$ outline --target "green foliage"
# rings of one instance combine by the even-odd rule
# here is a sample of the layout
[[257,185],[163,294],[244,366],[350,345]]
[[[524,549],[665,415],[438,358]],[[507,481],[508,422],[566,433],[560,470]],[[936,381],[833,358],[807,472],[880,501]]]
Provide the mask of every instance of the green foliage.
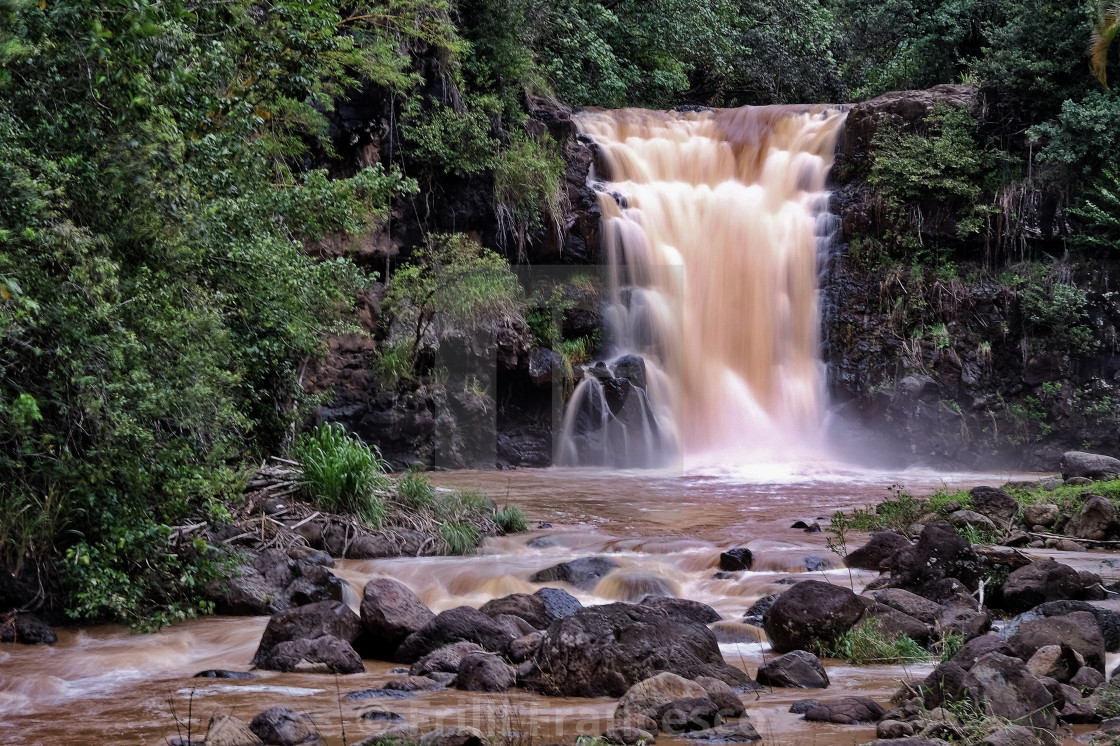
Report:
[[1020,308],[1023,315],[1025,331],[1051,349],[1061,349],[1082,354],[1089,353],[1096,349],[1098,344],[1092,329],[1088,324],[1087,305],[1087,294],[1085,290],[1072,284],[1054,283],[1049,285],[1031,284],[1019,296]]
[[957,655],[963,647],[966,641],[963,635],[957,632],[951,632],[942,635],[935,645],[934,650],[939,652],[939,658],[942,663],[950,660]]
[[892,493],[892,497],[872,508],[853,510],[852,516],[846,525],[857,531],[872,531],[890,529],[904,535],[909,535],[911,526],[916,523],[929,510],[929,505],[907,493],[900,485],[893,485],[887,489]]
[[911,663],[929,660],[930,655],[928,651],[908,636],[902,635],[893,638],[883,633],[877,620],[873,620],[858,624],[844,632],[834,644],[822,647],[819,651],[821,656],[845,660],[854,665]]
[[374,491],[390,484],[385,476],[386,465],[376,448],[365,444],[355,436],[347,434],[339,423],[326,423],[298,436],[291,454],[300,462],[303,474],[301,484],[309,499],[324,509],[332,512],[353,514],[372,527],[381,527],[385,515],[385,503]]
[[1092,91],[1079,100],[1066,99],[1056,120],[1044,122],[1032,127],[1029,133],[1034,140],[1042,144],[1038,156],[1039,163],[1053,164],[1081,176],[1091,175],[1104,164],[1117,164],[1120,153],[1120,97],[1114,91]]
[[504,534],[516,533],[521,533],[528,530],[528,522],[522,509],[517,506],[506,506],[494,513],[494,520]]
[[1075,236],[1075,242],[1083,246],[1114,251],[1120,247],[1120,169],[1115,166],[1104,167],[1082,194],[1079,203],[1070,209],[1070,213],[1080,218],[1084,223],[1084,229]]
[[481,541],[481,536],[476,528],[468,523],[464,523],[448,520],[440,524],[440,531],[447,553],[454,555],[463,555],[470,554]]
[[429,479],[422,472],[410,471],[404,476],[397,480],[397,488],[399,499],[410,507],[417,510],[429,508],[436,504],[437,494]]
[[501,230],[514,233],[518,239],[519,250],[523,250],[527,231],[550,225],[559,232],[563,214],[563,180],[565,165],[553,140],[546,135],[541,141],[519,133],[511,137],[510,142],[500,153],[494,167],[494,196]]
[[402,136],[411,146],[408,151],[410,159],[461,177],[493,169],[496,165],[499,143],[492,135],[495,123],[501,113],[501,105],[495,98],[481,97],[461,112],[432,101],[427,108],[421,108],[420,98],[412,98],[405,111],[401,127]]

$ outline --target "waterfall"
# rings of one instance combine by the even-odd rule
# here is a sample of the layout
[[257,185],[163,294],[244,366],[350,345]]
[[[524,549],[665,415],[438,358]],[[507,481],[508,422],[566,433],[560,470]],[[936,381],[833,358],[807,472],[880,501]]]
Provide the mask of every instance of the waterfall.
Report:
[[823,106],[770,106],[733,109],[660,112],[634,109],[586,112],[578,121],[582,131],[597,143],[598,156],[592,178],[599,197],[610,294],[606,315],[609,358],[587,369],[568,403],[555,460],[562,465],[667,466],[683,457],[741,461],[783,459],[811,454],[819,440],[825,396],[820,351],[818,273],[833,231],[825,185],[844,112]]

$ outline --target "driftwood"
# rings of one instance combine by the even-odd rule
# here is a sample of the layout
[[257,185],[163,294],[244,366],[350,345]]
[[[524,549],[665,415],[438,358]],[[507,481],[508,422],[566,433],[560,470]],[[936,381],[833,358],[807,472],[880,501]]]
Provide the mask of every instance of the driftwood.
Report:
[[1042,538],[1065,539],[1092,544],[1107,545],[1120,545],[1120,541],[1114,540],[1096,540],[1073,537],[1064,535],[1040,532],[1027,532],[1029,536],[1034,536]]

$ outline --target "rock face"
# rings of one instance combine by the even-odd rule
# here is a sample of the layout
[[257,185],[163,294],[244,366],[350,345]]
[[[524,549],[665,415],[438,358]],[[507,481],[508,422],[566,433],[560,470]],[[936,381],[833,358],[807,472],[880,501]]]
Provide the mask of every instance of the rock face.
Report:
[[319,740],[319,735],[308,718],[287,707],[273,707],[254,717],[249,726],[250,730],[266,744],[270,746],[294,746]]
[[993,715],[1031,726],[1037,729],[1054,730],[1056,726],[1052,695],[1042,683],[1028,671],[1022,660],[994,652],[981,656],[966,674],[962,684],[973,700],[986,706]]
[[399,662],[412,663],[443,646],[462,641],[474,642],[488,652],[502,653],[517,636],[501,625],[476,609],[464,606],[441,612],[421,628],[406,638],[396,650],[395,657]]
[[314,640],[325,635],[353,644],[361,633],[361,619],[346,605],[333,601],[325,601],[303,606],[286,609],[275,614],[269,621],[252,662],[255,667],[266,661],[273,648],[281,643],[302,639]]
[[796,688],[826,688],[830,683],[823,664],[815,655],[803,650],[795,650],[770,660],[758,669],[756,677],[757,682],[765,686]]
[[622,696],[633,684],[662,672],[671,672],[690,679],[707,675],[735,685],[749,681],[745,674],[724,661],[714,634],[705,625],[672,617],[661,610],[635,605],[616,603],[583,609],[551,624],[534,657],[524,664],[529,669],[519,682],[527,688],[549,694],[563,696]]
[[1060,464],[1062,475],[1066,480],[1079,477],[1096,481],[1101,480],[1110,480],[1120,477],[1120,459],[1108,456],[1078,451],[1069,451],[1063,454]]
[[536,583],[565,582],[577,588],[584,590],[592,590],[599,581],[618,566],[616,562],[608,558],[602,557],[587,557],[568,562],[562,563],[540,571],[530,577],[530,581]]
[[775,652],[784,653],[794,650],[809,650],[819,641],[827,645],[833,642],[859,620],[863,613],[863,605],[851,590],[819,581],[809,580],[798,583],[780,595],[764,618],[765,629]]
[[844,559],[845,565],[849,567],[877,571],[883,568],[884,564],[898,551],[911,546],[911,542],[906,537],[894,532],[874,532],[866,545],[849,553]]
[[1003,606],[1011,612],[1021,612],[1048,601],[1079,598],[1082,591],[1081,579],[1076,571],[1069,567],[1052,560],[1041,560],[1011,572],[1003,586]]
[[943,579],[955,577],[971,591],[976,589],[980,578],[986,569],[982,560],[973,552],[969,543],[944,521],[938,521],[924,526],[917,543],[896,553],[891,560],[891,586],[905,589],[927,597],[931,595],[931,585]]
[[360,616],[368,645],[390,656],[405,638],[422,628],[436,616],[407,586],[395,580],[387,578],[378,578],[368,582],[364,588],[360,611]]

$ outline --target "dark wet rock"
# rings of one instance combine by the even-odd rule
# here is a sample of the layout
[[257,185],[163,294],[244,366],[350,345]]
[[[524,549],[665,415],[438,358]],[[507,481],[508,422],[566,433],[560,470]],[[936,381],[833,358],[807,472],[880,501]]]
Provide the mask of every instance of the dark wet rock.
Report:
[[553,535],[547,535],[543,536],[535,537],[526,541],[526,546],[533,548],[548,548],[560,546],[561,544],[558,538]]
[[492,617],[494,622],[508,631],[517,639],[538,630],[529,623],[520,617],[507,614],[499,614]]
[[978,742],[977,746],[1038,746],[1042,742],[1036,732],[1025,726],[1011,724],[987,736]]
[[403,699],[415,696],[412,692],[396,689],[378,688],[380,689],[366,689],[354,691],[343,696],[343,701],[360,701],[368,699]]
[[654,717],[660,732],[671,735],[710,729],[722,723],[718,705],[706,697],[689,697],[674,700],[664,704],[658,709]]
[[592,590],[602,578],[618,567],[617,563],[612,559],[604,557],[587,557],[563,563],[539,571],[530,577],[530,582],[538,583],[565,582],[582,590]]
[[963,667],[954,661],[948,661],[940,664],[914,689],[921,693],[924,705],[928,710],[960,699],[965,691],[964,682],[967,672]]
[[884,713],[884,709],[872,700],[864,697],[853,696],[832,700],[823,701],[805,712],[805,720],[815,722],[825,722],[848,725],[853,724],[876,722]]
[[408,675],[401,679],[398,679],[387,682],[384,688],[387,690],[395,690],[405,692],[428,691],[436,690],[444,688],[447,680],[439,678],[434,674],[431,676],[418,676]]
[[961,649],[951,660],[966,671],[980,658],[990,652],[997,652],[1007,655],[1013,654],[1005,639],[993,634],[985,634],[967,641]]
[[1120,612],[1091,604],[1084,601],[1069,600],[1045,602],[1030,611],[1036,614],[1048,617],[1065,615],[1075,611],[1081,611],[1093,614],[1100,629],[1107,652],[1120,652]]
[[272,648],[267,658],[258,665],[261,669],[288,672],[351,674],[363,672],[365,668],[360,657],[349,643],[330,635],[324,635],[314,639],[303,638],[279,643]]
[[931,630],[926,624],[911,616],[888,605],[872,601],[860,596],[861,603],[865,605],[864,615],[855,627],[873,624],[881,634],[892,640],[904,635],[921,644],[927,643],[931,636]]
[[804,520],[799,519],[794,522],[791,526],[792,529],[801,529],[803,530],[808,528],[809,524]]
[[1112,480],[1120,477],[1120,460],[1109,456],[1077,451],[1068,451],[1061,457],[1060,468],[1063,478],[1068,482],[1075,478],[1083,478],[1098,481]]
[[958,510],[948,516],[948,522],[955,528],[962,531],[968,527],[972,527],[990,532],[994,532],[996,527],[992,520],[976,511],[966,510]]
[[761,627],[763,618],[779,597],[781,594],[771,594],[761,598],[752,605],[744,614],[743,620]]
[[409,674],[415,676],[425,676],[433,672],[458,673],[460,662],[468,655],[487,652],[480,646],[470,641],[461,641],[437,649],[415,662],[408,670]]
[[478,610],[471,607],[463,606],[442,612],[404,640],[396,650],[395,657],[398,661],[410,663],[441,647],[460,641],[474,642],[489,652],[502,653],[517,636]]
[[516,680],[514,669],[502,660],[499,656],[488,653],[473,653],[463,658],[460,664],[456,680],[456,688],[467,691],[494,692],[506,691],[514,685]]
[[969,590],[965,585],[955,578],[941,578],[929,584],[925,589],[926,593],[925,597],[929,598],[939,604],[943,604],[947,601],[957,596],[967,596],[971,595]]
[[804,528],[805,533],[821,533],[822,529],[818,522],[814,521]]
[[758,670],[756,678],[759,684],[768,686],[794,688],[826,688],[830,683],[823,664],[815,655],[804,650],[794,650],[767,661]]
[[710,624],[720,621],[722,617],[712,607],[694,600],[661,596],[652,596],[641,600],[640,605],[644,607],[661,610],[669,616],[680,621]]
[[993,652],[981,657],[966,674],[963,684],[971,699],[985,706],[993,715],[1031,726],[1036,729],[1055,730],[1056,722],[1053,707],[1054,698],[1043,684],[1029,672],[1021,659]]
[[1079,724],[1094,723],[1100,721],[1095,712],[1096,702],[1092,699],[1084,698],[1079,690],[1063,683],[1061,687],[1063,693],[1064,701],[1058,713],[1061,719],[1066,723]]
[[539,596],[521,593],[516,593],[504,597],[492,600],[480,607],[479,611],[493,618],[499,615],[510,615],[518,617],[526,621],[533,629],[542,630],[547,628],[554,619],[547,611],[544,600]]
[[848,567],[878,571],[885,568],[885,564],[897,551],[911,546],[909,539],[893,531],[873,532],[868,542],[862,547],[851,552],[845,557],[844,562]]
[[985,634],[991,629],[992,621],[990,614],[985,610],[978,609],[976,600],[970,595],[961,593],[948,599],[940,605],[935,626],[945,633],[958,633],[967,641]]
[[728,684],[720,680],[710,677],[701,676],[696,678],[695,682],[703,688],[708,698],[717,704],[722,715],[730,717],[737,717],[743,714],[745,710],[741,699]]
[[1082,590],[1081,580],[1076,571],[1066,565],[1048,559],[1035,562],[1011,572],[1002,589],[1002,606],[1012,612],[1025,611],[1045,602],[1079,598]]
[[280,643],[303,639],[312,640],[328,635],[353,645],[361,631],[361,619],[346,605],[333,601],[323,601],[307,605],[286,609],[279,612],[270,619],[263,634],[261,642],[252,661],[254,666],[259,666],[267,659],[273,648]]
[[248,672],[244,672],[221,669],[208,669],[195,674],[194,678],[230,679],[233,680],[248,680],[260,678],[256,675]]
[[1060,510],[1058,506],[1053,504],[1037,504],[1024,506],[1024,523],[1028,526],[1034,526],[1049,527],[1055,523],[1060,517]]
[[726,571],[735,571],[750,570],[753,563],[753,553],[746,547],[737,547],[729,550],[720,554],[719,561],[719,569]]
[[403,722],[404,718],[398,714],[390,711],[380,710],[375,710],[364,711],[360,717],[363,719],[378,722]]
[[1069,679],[1069,685],[1086,694],[1093,691],[1105,681],[1103,674],[1094,668],[1087,666],[1083,666]]
[[795,714],[804,714],[815,707],[819,706],[821,704],[820,700],[814,699],[802,699],[794,702],[789,709],[789,712]]
[[874,594],[875,599],[880,603],[902,612],[926,624],[933,624],[937,621],[940,611],[940,605],[923,597],[900,588],[888,588]]
[[985,486],[980,486],[969,490],[973,509],[993,522],[995,526],[1002,530],[1006,528],[1016,517],[1019,509],[1018,501],[1009,493],[1001,489]]
[[267,745],[274,746],[294,746],[319,740],[319,734],[315,729],[309,717],[286,707],[273,707],[255,716],[249,726],[250,730]]
[[646,723],[652,731],[658,730],[657,714],[664,705],[677,700],[706,697],[706,691],[697,681],[692,681],[672,673],[664,672],[636,683],[630,687],[620,699],[614,713],[615,722],[621,724]]
[[1026,661],[1027,669],[1037,677],[1045,677],[1052,678],[1059,682],[1068,682],[1079,666],[1076,656],[1072,648],[1062,645],[1046,645],[1037,649]]
[[621,696],[632,685],[663,671],[673,672],[687,678],[709,676],[734,684],[747,683],[747,676],[724,661],[714,634],[705,625],[675,618],[660,610],[630,604],[617,603],[583,609],[551,625],[534,659],[536,670],[520,682],[527,688],[545,693],[566,696]]
[[541,599],[544,604],[545,611],[552,620],[565,618],[575,613],[583,607],[579,600],[563,589],[545,587],[537,590],[533,595]]
[[1083,504],[1080,512],[1067,523],[1064,529],[1065,533],[1075,538],[1094,541],[1109,540],[1115,538],[1120,529],[1116,508],[1112,501],[1098,495],[1092,495]]
[[607,743],[625,746],[633,746],[645,742],[652,742],[654,735],[647,731],[636,727],[620,726],[613,726],[602,733],[602,740]]
[[549,386],[554,380],[560,380],[563,375],[564,366],[563,357],[549,348],[535,348],[529,352],[528,365],[528,375],[533,384],[540,386]]
[[389,578],[378,578],[368,582],[364,588],[360,611],[365,643],[374,651],[390,657],[403,640],[430,622],[435,615],[414,592],[402,583]]
[[489,742],[481,732],[475,728],[459,726],[439,729],[423,734],[418,741],[419,746],[486,746]]
[[743,719],[733,723],[723,724],[710,729],[681,734],[677,737],[696,742],[716,744],[725,744],[755,742],[762,739],[755,728],[749,721]]
[[815,580],[809,580],[797,584],[781,594],[764,617],[765,629],[775,652],[782,653],[797,649],[806,650],[814,649],[817,644],[830,645],[859,620],[863,612],[863,605],[858,598],[850,589]]
[[57,636],[53,629],[43,620],[35,614],[27,613],[18,613],[6,618],[0,617],[0,643],[16,643],[30,645],[54,645],[57,641]]
[[1023,622],[1007,642],[1016,657],[1028,660],[1042,647],[1052,645],[1067,646],[1082,657],[1085,664],[1104,673],[1105,653],[1104,641],[1094,616],[1088,612],[1076,611],[1063,616],[1055,616]]
[[890,559],[891,587],[900,587],[926,597],[937,599],[931,585],[943,579],[952,578],[962,583],[970,592],[976,590],[979,580],[987,569],[984,562],[973,552],[969,543],[945,521],[937,521],[924,527],[916,544],[900,550]]
[[803,560],[807,572],[822,572],[831,569],[832,563],[819,555],[806,555]]

